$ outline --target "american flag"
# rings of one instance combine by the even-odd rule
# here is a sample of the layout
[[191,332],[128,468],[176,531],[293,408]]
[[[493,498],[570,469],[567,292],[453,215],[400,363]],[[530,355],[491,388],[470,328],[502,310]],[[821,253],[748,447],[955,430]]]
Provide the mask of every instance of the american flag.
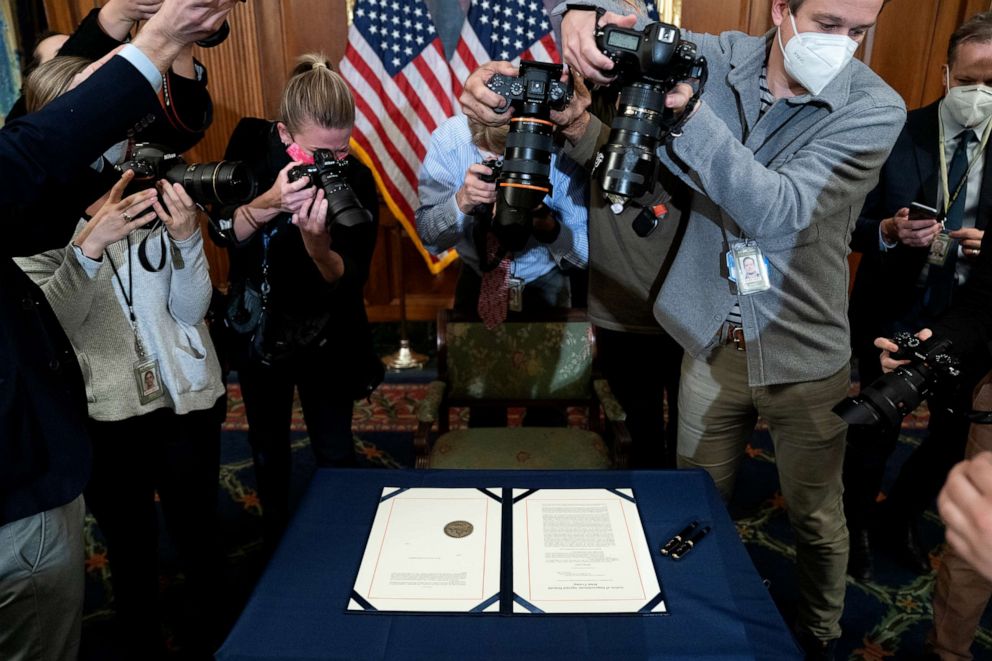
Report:
[[340,66],[342,75],[351,87],[356,106],[356,119],[352,139],[352,147],[357,156],[372,169],[389,208],[404,227],[433,272],[437,273],[458,256],[452,251],[439,257],[431,256],[422,245],[413,226],[414,210],[418,207],[417,176],[432,133],[439,124],[459,110],[453,93],[451,72],[428,8],[423,0],[356,0],[345,54]]
[[451,61],[451,66],[456,78],[455,89],[458,94],[466,78],[479,66],[491,60],[507,60],[516,64],[520,59],[560,63],[560,57],[549,19],[542,0],[473,0]]

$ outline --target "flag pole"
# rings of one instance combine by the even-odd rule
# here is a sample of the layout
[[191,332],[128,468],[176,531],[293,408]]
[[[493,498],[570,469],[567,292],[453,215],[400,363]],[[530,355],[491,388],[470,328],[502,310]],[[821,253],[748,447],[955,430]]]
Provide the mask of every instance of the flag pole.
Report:
[[382,358],[384,365],[391,371],[400,371],[408,369],[418,369],[423,367],[428,360],[427,356],[411,350],[407,330],[406,297],[406,290],[404,273],[403,244],[402,246],[404,228],[398,224],[393,226],[393,231],[399,235],[399,240],[394,243],[397,248],[397,256],[395,260],[400,278],[400,346],[398,350]]

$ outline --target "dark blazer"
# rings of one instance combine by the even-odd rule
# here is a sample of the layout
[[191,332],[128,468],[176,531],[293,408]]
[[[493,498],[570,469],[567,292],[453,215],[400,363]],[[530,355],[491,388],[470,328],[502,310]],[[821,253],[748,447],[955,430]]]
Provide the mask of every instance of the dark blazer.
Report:
[[[165,76],[165,88],[170,94],[163,94],[163,102],[154,110],[145,127],[137,137],[140,141],[160,143],[168,146],[179,152],[184,152],[199,142],[212,121],[212,102],[207,87],[206,70],[201,66],[202,76],[200,80],[191,80],[175,74],[170,70]],[[100,10],[95,7],[82,21],[59,50],[59,55],[71,55],[96,60],[123,44],[105,33],[99,24],[98,17]],[[15,103],[6,117],[7,123],[27,113],[23,94]]]
[[980,253],[968,281],[956,295],[954,302],[948,310],[932,328],[935,337],[950,339],[957,354],[965,365],[977,364],[982,365],[976,371],[987,369],[992,356],[992,272],[992,231],[987,231],[983,237]]
[[[879,248],[879,225],[883,219],[893,216],[897,210],[915,201],[936,208],[939,183],[939,101],[908,113],[906,124],[882,170],[878,185],[868,196],[852,238],[852,249],[863,253],[854,283],[849,309],[853,345],[870,344],[875,337],[892,334],[891,323],[909,313],[920,293],[916,285],[927,258],[928,248],[911,248],[904,245],[882,252]],[[986,158],[976,225],[980,229],[985,229],[992,214],[992,140],[986,147]]]
[[[63,505],[80,494],[89,476],[90,450],[85,430],[86,400],[82,376],[71,346],[40,289],[17,268],[9,256],[19,249],[5,238],[0,256],[0,525]],[[111,143],[134,126],[158,105],[157,97],[144,77],[127,61],[117,56],[108,62],[80,87],[56,100],[42,110],[9,123],[0,132],[0,206],[33,201],[51,183],[65,184],[77,169],[93,161]],[[33,221],[43,226],[46,219],[39,216]],[[11,222],[0,214],[0,223]]]
[[[71,237],[78,221],[87,207],[108,190],[119,178],[119,174],[108,165],[98,173],[87,165],[76,169],[67,183],[52,184],[29,204],[0,205],[0,213],[17,234],[12,243],[17,246],[17,256],[32,255],[65,245]],[[201,80],[188,79],[170,72],[165,75],[162,101],[138,123],[133,132],[136,141],[164,144],[178,152],[187,150],[199,141],[212,120],[212,104],[207,88],[206,70],[201,68]],[[93,9],[59,50],[59,55],[74,55],[96,60],[122,44],[103,32],[98,21],[99,9]],[[23,95],[7,116],[8,123],[25,114]],[[43,227],[32,221],[41,214],[49,221]],[[113,138],[104,148],[129,136],[122,134]],[[62,156],[57,150],[48,157],[57,159]]]

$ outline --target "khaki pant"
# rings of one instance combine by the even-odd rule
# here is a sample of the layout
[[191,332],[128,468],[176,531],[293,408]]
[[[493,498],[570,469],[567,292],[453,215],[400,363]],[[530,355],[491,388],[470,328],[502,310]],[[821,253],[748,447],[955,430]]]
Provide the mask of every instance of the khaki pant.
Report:
[[4,661],[72,661],[78,656],[84,587],[83,528],[84,508],[81,496],[66,505],[0,526],[0,658]]
[[796,626],[822,640],[838,638],[841,633],[839,622],[843,609],[848,548],[848,535],[843,512],[841,474],[845,448],[846,424],[830,411],[847,393],[850,380],[848,367],[823,380],[756,388],[748,386],[746,355],[732,346],[720,346],[706,359],[684,358],[679,401],[678,466],[707,469],[726,501],[732,494],[737,473],[758,415],[767,420],[774,447],[776,464],[789,519],[796,536],[796,561],[801,599]]
[[[970,649],[982,616],[992,594],[992,584],[974,569],[951,548],[947,546],[937,573],[933,597],[933,611],[934,623],[928,637],[928,646],[943,660],[972,660]],[[992,451],[992,425],[971,425],[965,452],[966,458],[970,458],[983,451]],[[977,388],[973,407],[979,410],[992,410],[992,373]]]

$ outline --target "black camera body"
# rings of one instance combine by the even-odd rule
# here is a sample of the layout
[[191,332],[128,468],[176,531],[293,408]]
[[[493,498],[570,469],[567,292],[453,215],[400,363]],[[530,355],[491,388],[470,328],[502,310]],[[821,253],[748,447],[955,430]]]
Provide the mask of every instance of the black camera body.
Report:
[[495,183],[500,178],[503,166],[503,159],[488,159],[482,162],[483,166],[487,167],[491,170],[491,174],[479,174],[478,177],[481,181],[488,183]]
[[696,44],[681,38],[680,31],[676,26],[660,22],[648,24],[641,32],[608,24],[598,29],[595,35],[598,48],[616,64],[611,72],[617,74],[623,82],[642,81],[650,82],[668,89],[685,80],[702,78],[705,61],[698,57]]
[[[506,103],[495,111],[503,113],[511,107],[530,114],[541,114],[540,106],[559,111],[563,110],[571,100],[573,92],[571,85],[559,81],[563,69],[561,65],[523,60],[520,64],[519,76],[511,77],[495,73],[486,84],[489,89],[504,97]],[[533,105],[534,109],[529,111],[528,107]]]
[[572,99],[572,84],[560,81],[563,65],[529,61],[524,61],[520,63],[518,78],[494,74],[487,83],[488,88],[504,96],[506,103],[498,112],[504,112],[513,106],[515,113],[507,137],[506,148],[497,180],[497,196],[493,224],[493,230],[503,248],[509,252],[518,252],[525,247],[531,234],[532,212],[541,205],[545,196],[553,193],[550,179],[551,155],[555,148],[553,139],[554,125],[550,120],[551,110],[564,110]]
[[314,163],[293,167],[288,173],[288,181],[293,182],[308,176],[311,184],[323,188],[328,205],[327,224],[328,230],[336,223],[349,228],[372,220],[370,213],[362,207],[347,181],[348,162],[344,160],[338,161],[330,150],[318,149],[314,151]]
[[695,99],[702,93],[708,72],[705,58],[699,57],[696,44],[681,38],[680,30],[674,25],[657,22],[647,25],[641,32],[612,25],[597,28],[595,35],[598,48],[616,64],[609,73],[617,75],[616,84],[621,85],[618,110],[611,124],[611,134],[597,161],[601,185],[608,200],[622,207],[630,198],[638,198],[653,189],[658,172],[657,147],[680,121],[664,104],[668,92],[681,82],[692,79],[700,81]]
[[832,411],[850,425],[873,426],[889,429],[898,429],[904,417],[913,411],[924,399],[937,400],[942,404],[951,401],[960,384],[960,363],[951,351],[952,343],[948,340],[929,339],[924,341],[907,332],[901,332],[891,339],[900,347],[891,358],[911,361],[882,376],[862,390],[858,397],[847,398],[836,405]]
[[234,161],[222,161],[188,165],[182,156],[163,146],[150,143],[138,143],[132,149],[127,160],[115,166],[119,172],[134,171],[135,177],[125,194],[152,187],[158,179],[181,184],[192,199],[199,204],[218,204],[223,205],[243,203],[253,198],[255,193],[255,181],[250,170],[243,163]]

